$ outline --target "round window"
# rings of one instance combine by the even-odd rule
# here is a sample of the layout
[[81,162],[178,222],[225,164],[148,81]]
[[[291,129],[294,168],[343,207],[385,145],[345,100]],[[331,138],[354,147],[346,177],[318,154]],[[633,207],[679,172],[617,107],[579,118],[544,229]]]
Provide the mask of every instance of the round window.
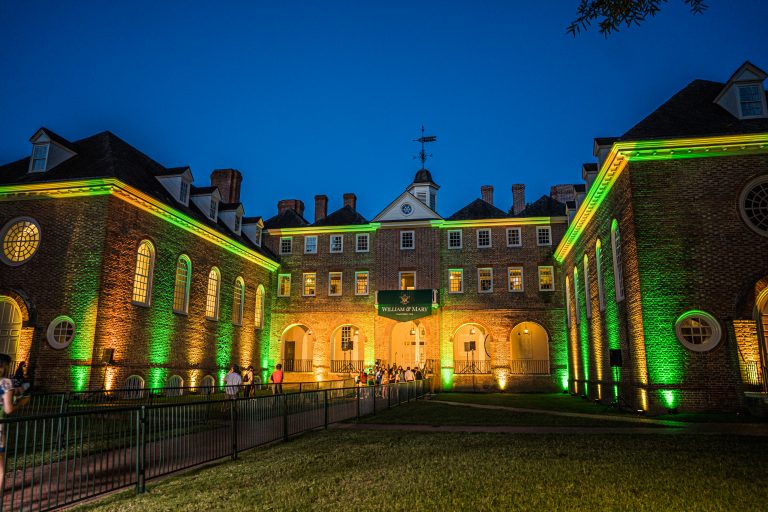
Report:
[[743,219],[752,230],[764,236],[768,236],[768,176],[762,176],[751,181],[742,192],[740,199],[740,208]]
[[711,315],[702,311],[691,310],[685,313],[678,318],[675,325],[676,334],[679,341],[687,348],[693,351],[701,352],[711,350],[719,343],[722,334],[720,326],[716,319]]
[[34,254],[38,248],[40,243],[40,231],[39,226],[33,219],[26,217],[14,219],[10,221],[3,227],[2,234],[2,259],[6,264],[15,266],[20,265],[30,259]]
[[413,207],[408,202],[402,204],[401,208],[401,212],[405,215],[410,215],[413,211]]
[[51,347],[55,349],[64,349],[70,345],[74,337],[76,331],[74,322],[70,317],[64,316],[59,316],[50,323],[47,332],[47,340]]

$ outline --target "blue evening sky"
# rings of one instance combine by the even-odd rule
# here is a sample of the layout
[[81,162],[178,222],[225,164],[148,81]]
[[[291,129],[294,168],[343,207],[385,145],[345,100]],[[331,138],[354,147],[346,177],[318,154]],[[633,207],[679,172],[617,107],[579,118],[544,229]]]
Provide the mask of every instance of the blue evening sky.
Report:
[[507,210],[511,203],[511,183],[526,183],[529,202],[548,192],[551,184],[580,182],[580,163],[592,160],[592,137],[620,135],[694,78],[724,81],[745,59],[768,70],[767,0],[711,0],[704,16],[691,16],[681,0],[671,0],[656,18],[605,39],[594,29],[573,39],[564,29],[574,16],[578,0],[534,1],[204,1],[0,1],[0,162],[6,163],[29,154],[28,137],[42,125],[73,141],[108,129],[166,166],[190,165],[198,186],[207,185],[212,168],[235,167],[244,174],[243,197],[247,215],[273,216],[280,198],[302,198],[311,222],[315,193],[329,195],[329,212],[341,206],[343,192],[356,192],[361,213],[371,219],[407,186],[418,168],[416,139],[421,125],[437,137],[428,166],[440,188],[437,211],[446,217],[478,196],[481,184],[495,186],[495,205]]

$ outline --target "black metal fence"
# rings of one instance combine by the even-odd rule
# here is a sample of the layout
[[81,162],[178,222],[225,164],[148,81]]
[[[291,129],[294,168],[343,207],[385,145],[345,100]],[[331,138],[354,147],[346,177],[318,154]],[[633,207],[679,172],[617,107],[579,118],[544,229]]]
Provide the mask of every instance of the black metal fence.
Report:
[[0,420],[5,450],[5,462],[0,497],[0,511],[44,511],[68,505],[118,489],[134,487],[137,493],[143,492],[147,480],[223,458],[237,459],[238,452],[315,429],[326,427],[331,423],[363,416],[419,398],[429,391],[430,380],[375,386],[319,389],[246,398],[201,400],[190,402],[151,403],[131,406],[104,406],[91,410],[27,417],[12,417]]

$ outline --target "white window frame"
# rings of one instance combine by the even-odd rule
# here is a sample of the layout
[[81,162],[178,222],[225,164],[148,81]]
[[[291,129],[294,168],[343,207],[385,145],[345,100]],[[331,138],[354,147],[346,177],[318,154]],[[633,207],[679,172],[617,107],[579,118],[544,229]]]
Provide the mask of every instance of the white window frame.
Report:
[[[523,293],[525,288],[524,283],[524,268],[521,266],[512,266],[508,268],[508,291],[512,293]],[[520,282],[521,286],[520,289],[513,289],[511,279],[512,272],[519,269],[520,273]]]
[[599,310],[604,312],[605,308],[605,294],[603,277],[602,272],[602,248],[599,239],[596,243],[595,252],[596,269],[597,277],[598,288]]
[[[370,237],[368,233],[364,233],[360,234],[355,234],[355,252],[360,253],[365,253],[370,251]],[[365,249],[360,249],[360,241],[364,239],[365,241]]]
[[573,272],[573,285],[574,293],[575,321],[578,326],[580,323],[580,308],[578,288],[579,284],[579,274],[578,265],[575,261]]
[[[187,315],[189,308],[189,299],[191,284],[192,267],[190,258],[186,254],[182,254],[177,258],[174,276],[174,289],[173,312],[179,314]],[[182,307],[181,309],[176,309],[177,293],[180,289],[179,284],[179,263],[183,261],[184,263],[184,271],[185,273],[183,287],[183,297],[179,297]]]
[[[328,296],[343,296],[343,272],[334,271],[328,273]],[[332,275],[338,275],[339,279],[339,289],[338,293],[332,293],[331,291]]]
[[[450,250],[458,250],[463,248],[463,232],[460,228],[459,230],[447,230],[447,248]],[[458,246],[451,246],[451,234],[458,234]]]
[[[290,273],[284,274],[278,274],[277,293],[277,297],[290,297],[291,291],[291,287],[292,283],[291,282],[292,278]],[[285,278],[287,278],[288,286],[287,285],[288,293],[284,295],[281,291],[282,288],[281,283]]]
[[[552,233],[551,226],[536,226],[536,238],[537,246],[552,246]],[[548,233],[548,243],[541,243],[540,232],[542,232],[545,231]]]
[[[307,235],[304,239],[304,254],[317,254],[318,246],[318,239],[317,235]],[[308,241],[310,240],[314,240],[314,250],[309,250],[309,246]]]
[[[292,254],[292,249],[293,243],[292,245],[293,237],[291,236],[284,237],[280,237],[279,244],[279,254],[283,255],[287,255]],[[284,242],[288,242],[288,251],[284,250]]]
[[[478,249],[485,248],[492,248],[492,232],[490,228],[481,228],[476,230],[476,245]],[[488,245],[481,245],[480,241],[481,233],[486,233],[487,231],[488,237]]]
[[[344,236],[341,234],[332,234],[329,238],[329,253],[336,254],[343,253],[344,249]],[[339,240],[339,250],[334,250],[335,240]]]
[[[206,311],[205,316],[207,320],[218,321],[220,313],[222,276],[220,269],[214,266],[209,270],[206,286]],[[208,308],[211,289],[211,274],[215,274],[215,281],[214,301],[213,306],[214,310],[210,313]]]
[[[764,117],[766,113],[766,107],[765,94],[760,84],[746,84],[744,85],[737,86],[737,98],[740,118],[747,119],[751,119]],[[750,88],[754,86],[757,90],[757,94],[761,107],[761,112],[758,114],[745,114],[743,110],[743,103],[748,103],[741,100],[741,93],[742,89]],[[751,104],[756,102],[747,102]]]
[[[74,321],[70,316],[62,315],[53,319],[48,326],[46,333],[46,338],[50,346],[55,349],[58,350],[64,349],[70,346],[77,332],[77,328]],[[72,328],[71,336],[66,339],[60,341],[57,337],[57,327],[63,323],[71,324]]]
[[186,180],[182,179],[180,185],[180,202],[183,204],[188,205],[188,201],[190,188],[190,184]]
[[[477,292],[482,294],[491,293],[494,291],[493,272],[493,267],[482,267],[477,269]],[[489,277],[490,281],[490,288],[487,290],[482,290],[481,284],[482,280],[480,275],[481,271],[486,271],[486,270],[491,272]]]
[[[134,271],[132,283],[131,300],[132,304],[147,307],[151,306],[152,300],[152,293],[156,252],[154,244],[150,241],[144,238],[139,244],[135,252],[134,265]],[[145,292],[145,296],[143,300],[136,300],[135,295],[138,266],[139,262],[139,251],[145,244],[149,249],[149,257],[146,280],[147,279]]]
[[[29,172],[45,172],[47,168],[47,161],[50,155],[50,143],[46,142],[47,143],[42,143],[34,144],[32,150],[32,154],[30,158],[30,163]],[[35,150],[39,148],[45,148],[45,156],[41,158],[35,158]],[[35,164],[36,161],[42,161],[42,168],[36,169]]]
[[[520,227],[515,227],[511,228],[506,228],[506,241],[507,247],[522,247],[522,231]],[[518,243],[514,244],[510,243],[510,233],[517,232],[517,237]]]
[[264,324],[265,304],[265,298],[266,290],[263,285],[259,284],[257,287],[255,304],[254,307],[254,326],[256,330],[262,329]]
[[209,218],[212,220],[217,220],[218,206],[218,201],[212,197],[211,200],[209,208]]
[[[244,318],[244,307],[246,295],[246,288],[244,280],[241,275],[235,279],[233,293],[233,325],[242,326]],[[236,310],[235,306],[238,301],[239,304]],[[240,292],[238,295],[238,286],[240,286]]]
[[[400,232],[400,250],[415,250],[415,230],[404,230]],[[411,247],[406,247],[403,245],[404,235],[409,233],[411,236]]]
[[[554,266],[538,266],[538,273],[539,291],[551,292],[555,291],[555,281]],[[542,289],[542,284],[541,275],[542,269],[549,269],[551,274],[552,280],[551,278],[552,285],[552,289]]]
[[[370,275],[369,271],[355,271],[355,296],[368,296],[370,293]],[[361,275],[366,275],[366,282],[365,293],[359,293],[358,288],[358,280]]]
[[[317,290],[317,272],[303,272],[302,275],[302,296],[307,297],[312,297],[316,296]],[[306,285],[308,276],[314,276],[314,286],[313,290],[311,294],[306,293]]]
[[[712,315],[707,312],[698,310],[689,310],[678,317],[675,322],[675,333],[679,343],[689,350],[696,352],[704,352],[709,351],[717,347],[720,343],[722,339],[722,329],[718,320]],[[709,340],[705,343],[697,344],[693,344],[683,336],[682,328],[683,321],[693,317],[702,320],[709,324],[712,331]]]
[[592,317],[591,292],[589,273],[589,259],[586,253],[583,258],[584,285],[585,299],[585,312],[588,319]]
[[[464,293],[464,286],[463,269],[459,268],[453,268],[448,270],[449,275],[448,276],[448,294],[460,294]],[[460,281],[460,289],[457,291],[451,291],[451,274],[457,271],[460,275],[459,283]]]
[[398,273],[398,287],[400,290],[404,290],[404,288],[402,288],[402,278],[403,274],[413,274],[414,278],[414,290],[417,289],[417,272],[415,271],[401,271],[399,272]]
[[[616,303],[623,301],[625,297],[624,291],[623,274],[623,267],[621,241],[621,232],[618,225],[618,221],[614,219],[611,228],[611,243],[613,266]],[[617,232],[618,234],[618,243],[617,240]]]

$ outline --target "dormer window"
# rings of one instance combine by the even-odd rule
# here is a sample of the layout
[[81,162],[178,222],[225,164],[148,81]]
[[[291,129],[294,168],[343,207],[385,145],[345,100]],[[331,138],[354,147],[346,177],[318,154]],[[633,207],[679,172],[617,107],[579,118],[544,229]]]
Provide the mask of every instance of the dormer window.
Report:
[[261,228],[257,226],[256,228],[256,232],[255,239],[256,239],[255,244],[260,247],[261,246],[262,236],[262,230]]
[[31,172],[42,172],[46,170],[46,166],[48,157],[49,148],[49,144],[36,144],[33,146],[32,159]]
[[186,181],[182,180],[181,182],[180,189],[180,196],[179,198],[180,202],[184,204],[188,204],[189,186],[189,185]]
[[761,87],[756,84],[752,85],[738,86],[739,99],[739,103],[742,117],[757,117],[763,115],[763,104],[761,96]]
[[238,215],[236,215],[235,218],[235,231],[238,235],[240,233],[241,227],[241,217]]
[[217,213],[218,205],[216,200],[212,198],[210,202],[209,212],[209,216],[212,220],[216,220],[217,216]]

